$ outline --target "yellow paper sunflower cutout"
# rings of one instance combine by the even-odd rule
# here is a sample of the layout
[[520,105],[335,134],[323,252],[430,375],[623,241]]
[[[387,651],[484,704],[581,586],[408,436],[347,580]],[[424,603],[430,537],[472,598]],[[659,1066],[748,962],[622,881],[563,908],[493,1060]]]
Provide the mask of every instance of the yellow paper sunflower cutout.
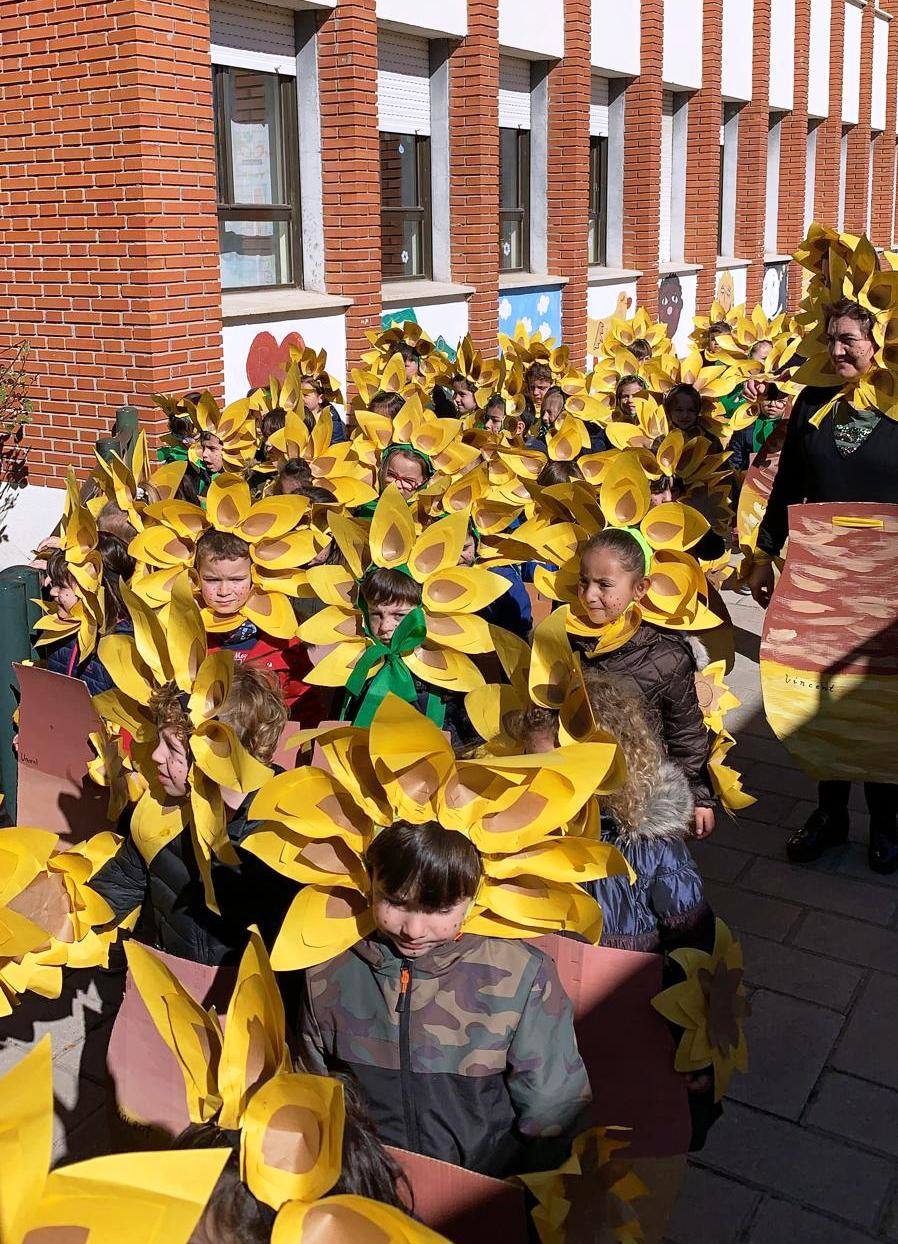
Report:
[[719,729],[712,739],[708,766],[713,788],[725,811],[731,816],[756,802],[755,797],[743,791],[740,773],[726,762],[727,754],[735,744],[735,740],[731,734],[724,729]]
[[271,952],[274,970],[292,970],[319,964],[348,948],[374,930],[364,853],[376,832],[400,819],[419,825],[431,823],[465,834],[482,854],[484,877],[462,932],[521,938],[559,929],[575,930],[595,944],[601,935],[601,911],[579,883],[626,869],[625,863],[610,856],[601,842],[564,836],[559,832],[604,786],[618,766],[616,745],[606,742],[576,744],[536,756],[509,756],[472,760],[457,760],[446,737],[433,723],[393,695],[386,696],[368,729],[341,727],[320,739],[321,765],[275,776],[255,797],[249,815],[263,824],[246,838],[244,846],[276,870],[302,884]]
[[405,402],[395,418],[365,410],[356,412],[360,432],[353,440],[353,448],[360,461],[369,468],[371,482],[376,483],[378,468],[385,452],[392,448],[411,450],[424,459],[431,471],[450,477],[458,476],[475,465],[479,457],[478,450],[462,442],[462,420],[452,418],[438,418],[432,410],[425,408],[420,396],[413,393]]
[[748,1071],[748,1055],[743,1023],[750,1010],[744,987],[742,949],[723,921],[716,918],[714,947],[710,954],[694,948],[682,948],[671,952],[671,957],[682,969],[686,977],[684,981],[665,990],[653,999],[655,1009],[683,1031],[675,1057],[675,1069],[680,1072],[694,1072],[713,1066],[715,1100],[719,1100],[725,1093],[734,1070]]
[[299,408],[288,410],[284,427],[273,434],[268,441],[269,458],[275,468],[292,459],[300,459],[308,463],[313,484],[333,494],[335,502],[348,508],[355,508],[376,499],[377,492],[367,481],[371,474],[359,460],[352,442],[332,443],[333,429],[333,418],[329,411],[322,411],[310,431]]
[[624,352],[628,353],[634,342],[640,340],[647,342],[651,349],[653,358],[666,355],[673,351],[673,344],[668,334],[667,327],[662,321],[653,321],[645,309],[640,307],[630,319],[612,317],[603,340],[602,347],[604,354],[613,360]]
[[96,519],[106,504],[113,503],[126,513],[129,521],[138,532],[143,528],[142,513],[148,503],[173,499],[187,468],[187,461],[177,461],[150,468],[146,432],[141,430],[137,437],[130,465],[114,452],[107,461],[97,452],[97,465],[92,474],[92,480],[99,492],[87,502],[87,507]]
[[[238,470],[246,466],[254,457],[257,447],[257,429],[255,413],[248,398],[240,399],[221,408],[211,393],[203,392],[195,404],[185,401],[188,412],[198,431],[212,434],[221,441],[224,467]],[[199,449],[195,443],[191,448],[189,456],[192,461],[199,462]]]
[[83,660],[93,651],[105,625],[105,593],[102,580],[102,560],[97,548],[98,535],[96,521],[89,508],[81,503],[73,469],[69,468],[66,483],[66,495],[60,529],[59,546],[64,553],[66,566],[76,598],[74,605],[62,615],[56,600],[40,601],[43,616],[35,623],[34,630],[41,634],[34,646],[42,647],[72,636],[76,636],[79,659]]

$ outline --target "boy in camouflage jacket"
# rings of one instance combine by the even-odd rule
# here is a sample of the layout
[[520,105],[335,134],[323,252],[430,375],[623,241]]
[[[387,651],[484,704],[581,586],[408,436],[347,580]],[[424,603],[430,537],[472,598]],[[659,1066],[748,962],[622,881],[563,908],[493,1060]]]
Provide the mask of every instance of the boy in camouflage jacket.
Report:
[[496,1177],[527,1170],[551,1169],[565,1159],[591,1099],[588,1078],[577,1047],[571,1007],[551,959],[524,941],[458,934],[480,878],[480,857],[467,838],[439,827],[397,825],[381,833],[368,852],[377,932],[322,966],[307,971],[305,1005],[300,1027],[305,1064],[312,1071],[351,1070],[362,1085],[382,1141]]

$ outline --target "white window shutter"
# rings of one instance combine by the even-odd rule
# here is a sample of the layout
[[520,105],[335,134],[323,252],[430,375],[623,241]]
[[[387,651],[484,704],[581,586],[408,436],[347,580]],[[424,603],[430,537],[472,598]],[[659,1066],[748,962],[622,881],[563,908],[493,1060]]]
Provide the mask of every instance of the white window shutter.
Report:
[[381,30],[378,40],[378,123],[381,132],[427,135],[431,133],[430,107],[430,74],[428,39]]
[[531,125],[531,97],[530,62],[519,58],[500,56],[499,93],[499,127],[530,130]]
[[295,75],[295,54],[294,13],[290,9],[259,3],[255,0],[212,0],[210,9],[211,29],[210,33],[211,57],[213,63],[291,75]]
[[591,81],[590,124],[590,135],[598,137],[608,137],[608,78],[593,73]]
[[659,263],[670,262],[671,256],[672,167],[673,157],[673,126],[674,96],[672,92],[664,91],[663,96],[661,142],[659,249]]

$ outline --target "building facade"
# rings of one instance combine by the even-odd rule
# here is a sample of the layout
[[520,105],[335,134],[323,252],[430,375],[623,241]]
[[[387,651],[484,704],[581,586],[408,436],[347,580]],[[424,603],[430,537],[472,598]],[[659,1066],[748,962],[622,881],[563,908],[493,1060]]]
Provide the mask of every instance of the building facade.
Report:
[[521,318],[568,342],[576,358],[587,359],[601,319],[641,304],[666,319],[679,346],[716,293],[773,310],[798,304],[801,275],[788,257],[812,219],[867,233],[883,248],[896,239],[897,0],[361,0],[105,0],[21,0],[0,10],[0,287],[7,342],[30,341],[36,420],[29,432],[28,493],[42,515],[69,462],[86,471],[117,406],[133,400],[155,427],[151,393],[207,388],[230,401],[268,378],[296,342],[327,348],[330,369],[343,380],[365,347],[365,330],[413,314],[428,333],[453,345],[466,331],[488,349]]

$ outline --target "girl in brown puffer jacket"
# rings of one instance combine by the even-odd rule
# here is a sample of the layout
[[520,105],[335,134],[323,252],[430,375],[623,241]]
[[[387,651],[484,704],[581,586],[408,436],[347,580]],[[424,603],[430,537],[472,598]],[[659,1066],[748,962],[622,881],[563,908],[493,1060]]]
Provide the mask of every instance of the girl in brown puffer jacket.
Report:
[[[694,799],[693,830],[697,838],[709,835],[714,827],[714,800],[708,770],[709,738],[697,697],[694,678],[698,663],[689,637],[642,622],[628,640],[613,650],[596,656],[582,655],[584,669],[597,668],[630,681],[643,694],[649,718],[669,756],[685,773]],[[592,624],[603,627],[612,624],[644,596],[650,585],[644,550],[636,538],[625,529],[609,528],[592,537],[581,551],[578,593],[582,605]]]

